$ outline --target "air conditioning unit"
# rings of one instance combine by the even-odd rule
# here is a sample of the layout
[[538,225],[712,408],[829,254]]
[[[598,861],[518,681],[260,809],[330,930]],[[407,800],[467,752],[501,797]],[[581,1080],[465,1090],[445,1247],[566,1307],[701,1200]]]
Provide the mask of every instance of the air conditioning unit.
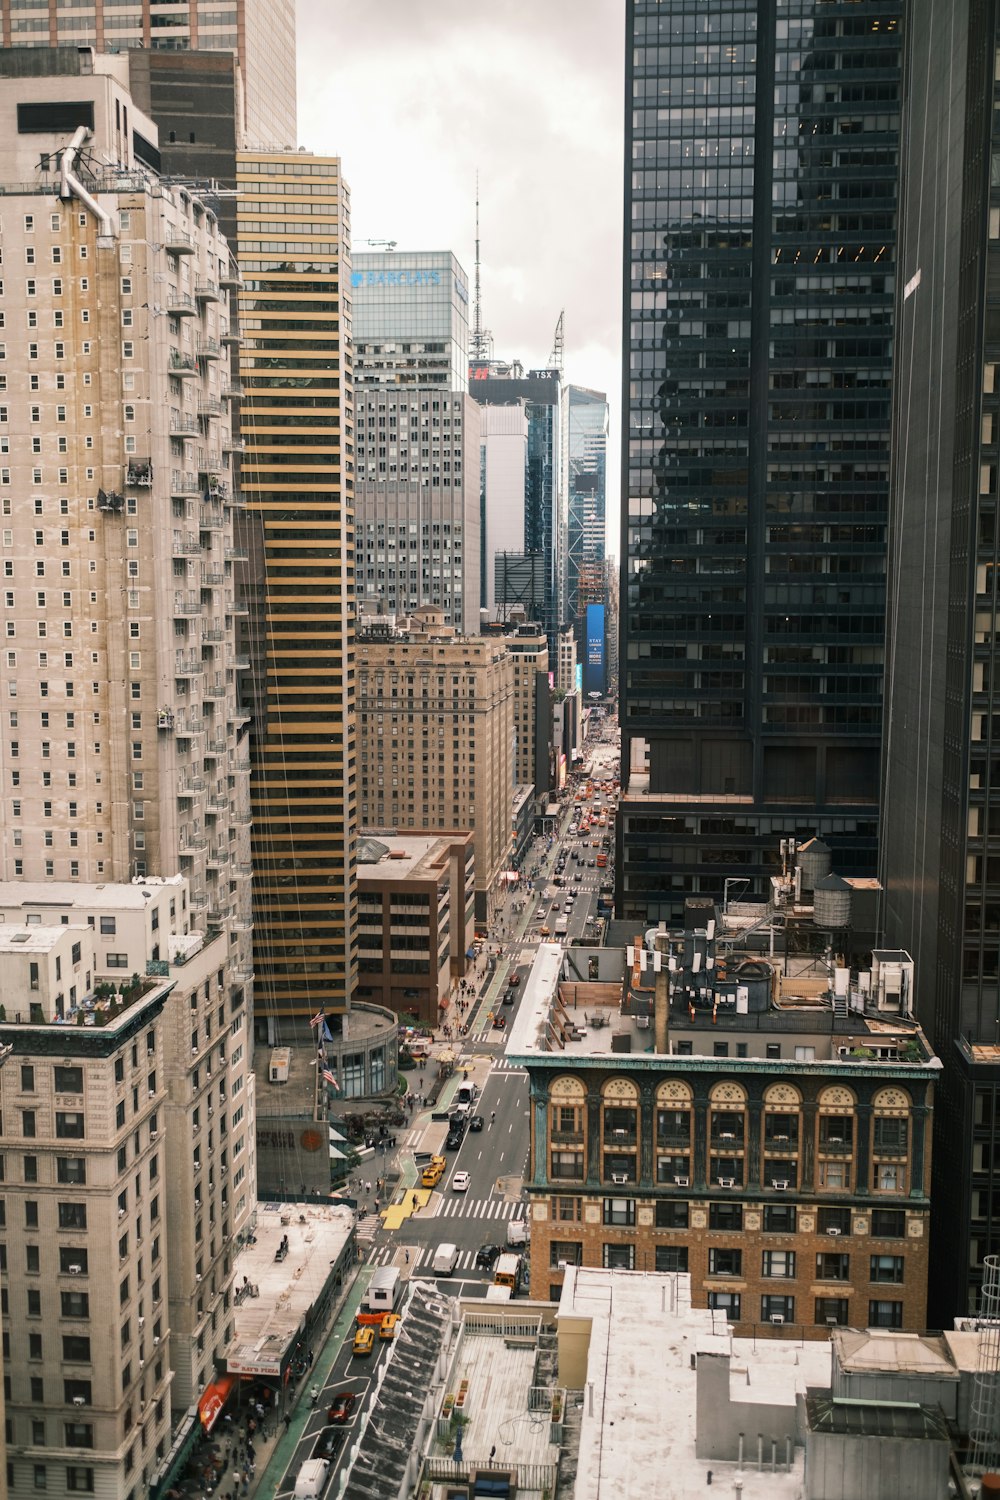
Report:
[[735,1134],[731,1132],[722,1132],[720,1137],[722,1140],[731,1141],[735,1139]]
[[731,1188],[735,1187],[735,1178],[731,1177],[720,1177],[718,1180],[718,1186],[725,1188]]
[[76,1275],[82,1274],[82,1265],[76,1263],[68,1265],[67,1270],[69,1274]]
[[86,1404],[84,1396],[76,1396],[72,1398],[72,1403],[74,1407],[82,1407]]
[[198,1273],[195,1278],[197,1283],[201,1284],[202,1278],[202,1274]]
[[151,1088],[148,1091],[148,1099],[155,1099],[155,1090]]
[[145,1325],[145,1317],[141,1316],[137,1319],[138,1323],[138,1326],[141,1330]]
[[790,1185],[790,1181],[788,1179],[772,1180],[772,1187],[777,1190],[787,1190]]
[[612,1174],[612,1182],[616,1184],[625,1184],[628,1182],[628,1178],[626,1174]]
[[840,1145],[844,1144],[844,1138],[832,1136],[828,1136],[826,1142],[829,1145]]
[[827,1327],[834,1327],[838,1326],[838,1319],[834,1316],[828,1316],[825,1320]]
[[689,1177],[686,1175],[675,1175],[673,1180],[675,1185],[686,1187],[689,1186]]
[[770,1322],[774,1325],[783,1325],[785,1321],[784,1315],[780,1314],[772,1314],[770,1317]]
[[150,1129],[150,1139],[154,1140],[158,1138],[158,1129]]
[[118,1219],[120,1220],[124,1218],[126,1214],[126,1210],[123,1208],[118,1208]]
[[772,1139],[776,1142],[788,1142],[790,1138],[788,1135],[775,1135]]
[[839,1236],[843,1231],[838,1227],[829,1227],[826,1231],[827,1234],[833,1236]]
[[563,1271],[567,1268],[569,1263],[565,1260],[559,1260],[557,1263],[557,1270]]
[[158,1335],[153,1337],[153,1343],[154,1347],[160,1345],[160,1336]]
[[144,1359],[139,1359],[138,1363],[138,1367],[140,1371],[144,1369],[145,1361]]

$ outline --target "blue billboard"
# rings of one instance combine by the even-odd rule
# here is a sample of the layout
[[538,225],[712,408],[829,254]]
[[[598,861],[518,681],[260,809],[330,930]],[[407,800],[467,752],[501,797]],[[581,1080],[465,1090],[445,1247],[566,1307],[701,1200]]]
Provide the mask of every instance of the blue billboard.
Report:
[[586,608],[585,635],[584,689],[586,694],[595,693],[602,695],[606,693],[605,630],[605,604],[588,604]]

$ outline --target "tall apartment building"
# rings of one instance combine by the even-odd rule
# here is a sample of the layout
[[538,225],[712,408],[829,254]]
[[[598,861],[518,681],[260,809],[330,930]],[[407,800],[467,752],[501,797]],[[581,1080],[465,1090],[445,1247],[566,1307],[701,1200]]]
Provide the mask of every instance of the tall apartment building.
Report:
[[609,410],[606,394],[570,384],[566,391],[567,451],[567,502],[566,583],[567,617],[576,623],[578,642],[583,645],[583,619],[587,601],[581,598],[581,571],[589,567],[603,565],[606,553],[606,480]]
[[357,644],[357,713],[361,817],[367,831],[378,838],[381,830],[475,831],[476,916],[484,919],[492,909],[510,855],[514,777],[514,664],[503,640],[458,635],[444,623],[441,611],[424,607],[403,628],[374,618],[366,621]]
[[826,1339],[831,1325],[922,1330],[926,1324],[933,1090],[939,1064],[906,1007],[908,954],[876,951],[867,991],[856,976],[781,972],[784,963],[715,944],[715,909],[701,903],[683,927],[657,937],[663,952],[648,951],[640,935],[628,950],[571,950],[543,944],[508,1038],[507,1056],[529,1072],[531,1133],[526,1187],[531,1227],[531,1292],[535,1297],[557,1298],[567,1266],[689,1272],[693,1305],[718,1309],[741,1334]]
[[881,856],[886,940],[911,946],[918,965],[917,1010],[944,1064],[936,1111],[931,1315],[935,1326],[980,1309],[984,1255],[1000,1253],[1000,1211],[995,1164],[1000,1132],[1000,1066],[997,1045],[1000,1016],[1000,762],[997,757],[997,498],[1000,469],[1000,206],[992,164],[1000,158],[1000,124],[995,117],[995,58],[1000,39],[996,7],[970,3],[944,5],[918,0],[907,11],[897,328],[897,381],[894,403],[889,654],[882,784]]
[[495,627],[487,632],[494,638],[503,638],[514,665],[514,701],[515,785],[533,788],[536,799],[547,801],[549,786],[549,759],[551,724],[548,645],[544,634],[536,623],[515,621],[505,628]]
[[262,1038],[278,1016],[300,1020],[305,1035],[315,1011],[344,1012],[349,1002],[354,975],[356,792],[354,627],[353,400],[350,333],[350,197],[337,159],[300,153],[248,152],[239,155],[240,324],[244,337],[239,368],[244,389],[242,483],[252,527],[251,565],[247,577],[247,648],[256,669],[252,675],[255,916],[255,958]]
[[[523,539],[511,552],[523,555],[520,565],[502,571],[496,580],[496,560],[510,535],[510,519],[498,506],[487,485],[485,492],[485,565],[494,575],[495,613],[504,606],[521,605],[542,624],[554,657],[556,632],[566,619],[566,498],[564,478],[563,396],[560,372],[554,368],[524,372],[518,362],[472,360],[469,369],[469,390],[483,407],[523,407],[527,423]],[[513,437],[519,420],[515,416],[505,430]],[[526,590],[537,575],[542,588]],[[531,570],[524,567],[525,561],[535,564]]]
[[[73,5],[25,4],[23,0],[0,0],[3,47],[90,47],[99,52],[143,52],[149,54],[234,53],[238,66],[236,125],[239,145],[294,146],[296,138],[295,0],[228,0],[221,6],[214,0],[109,0],[74,0]],[[169,160],[171,147],[203,144],[205,116],[190,95],[170,100],[177,81],[164,74],[162,95],[153,97],[150,113],[162,132],[161,142]]]
[[774,0],[743,3],[629,0],[627,26],[622,532],[621,700],[623,789],[616,888],[619,915],[641,921],[677,918],[690,892],[719,892],[724,874],[739,871],[761,884],[779,836],[823,835],[844,874],[872,874],[875,866],[882,689],[902,6],[895,0],[861,0],[847,13],[816,0],[796,4],[794,16]]
[[360,254],[353,261],[352,284],[355,362],[357,472],[355,485],[358,593],[369,602],[379,601],[390,613],[409,613],[425,604],[442,609],[446,622],[461,633],[473,634],[478,626],[480,599],[480,540],[479,407],[467,394],[468,281],[456,258],[448,252]]
[[[0,81],[0,181],[11,185],[5,195],[3,309],[7,328],[27,331],[5,346],[3,420],[7,461],[0,474],[5,617],[1,751],[4,783],[1,868],[4,878],[128,881],[139,876],[185,874],[201,926],[228,931],[231,983],[244,991],[251,984],[248,764],[237,691],[234,511],[228,389],[219,364],[228,332],[228,249],[209,210],[183,190],[167,191],[135,151],[156,130],[135,108],[121,81],[122,59],[97,59],[93,76]],[[58,154],[88,132],[88,163]]]

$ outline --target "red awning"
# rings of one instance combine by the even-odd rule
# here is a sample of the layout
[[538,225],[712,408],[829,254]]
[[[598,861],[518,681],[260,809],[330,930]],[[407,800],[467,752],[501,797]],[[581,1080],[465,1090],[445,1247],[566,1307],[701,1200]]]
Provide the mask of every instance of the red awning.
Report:
[[211,1431],[236,1383],[236,1377],[227,1373],[207,1386],[198,1403],[199,1418],[206,1433]]

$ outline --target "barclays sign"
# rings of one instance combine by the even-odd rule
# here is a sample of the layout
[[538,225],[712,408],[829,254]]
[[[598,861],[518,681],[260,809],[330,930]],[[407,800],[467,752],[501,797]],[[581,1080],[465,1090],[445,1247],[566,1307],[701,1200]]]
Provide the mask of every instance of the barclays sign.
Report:
[[440,286],[442,282],[442,273],[438,270],[407,270],[353,271],[351,279],[352,288],[356,290],[364,288],[379,287],[426,288]]

